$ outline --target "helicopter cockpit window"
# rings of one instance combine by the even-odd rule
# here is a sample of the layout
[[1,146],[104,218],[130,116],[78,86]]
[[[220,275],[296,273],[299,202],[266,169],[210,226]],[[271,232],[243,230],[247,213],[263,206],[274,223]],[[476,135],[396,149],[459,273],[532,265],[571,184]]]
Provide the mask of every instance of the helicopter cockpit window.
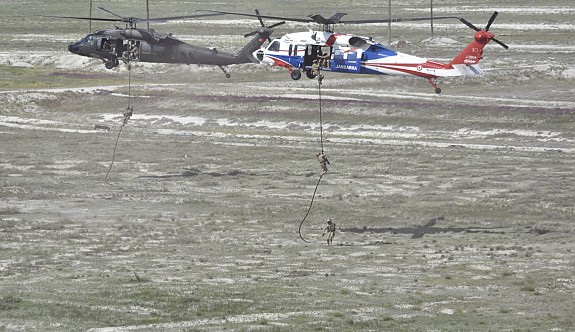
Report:
[[279,51],[280,49],[280,43],[279,41],[275,41],[271,43],[268,47],[268,51]]
[[96,38],[93,35],[89,35],[83,38],[83,39],[79,41],[79,45],[84,46],[91,46],[93,45]]
[[353,37],[349,39],[349,44],[354,47],[359,48],[360,48],[368,43],[362,38],[358,37]]

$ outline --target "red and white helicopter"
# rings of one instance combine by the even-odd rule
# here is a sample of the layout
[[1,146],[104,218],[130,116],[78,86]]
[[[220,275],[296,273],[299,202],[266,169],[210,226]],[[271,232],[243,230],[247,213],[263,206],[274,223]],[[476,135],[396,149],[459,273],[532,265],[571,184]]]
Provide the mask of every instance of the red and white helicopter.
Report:
[[436,79],[443,77],[466,76],[475,76],[485,74],[478,64],[482,58],[484,46],[492,40],[507,49],[508,46],[496,39],[489,29],[497,16],[499,12],[494,12],[483,30],[462,18],[451,16],[434,17],[434,19],[457,19],[475,31],[474,40],[460,53],[448,63],[442,63],[395,51],[375,41],[371,38],[344,33],[333,33],[333,26],[339,23],[354,24],[428,20],[432,18],[418,18],[374,20],[344,21],[340,19],[346,14],[338,13],[327,19],[315,14],[307,19],[299,19],[262,15],[256,10],[257,15],[216,11],[218,13],[257,17],[263,25],[262,18],[275,19],[300,22],[314,22],[323,25],[323,31],[313,31],[290,33],[271,41],[267,47],[261,48],[253,53],[254,57],[262,63],[288,68],[293,80],[299,80],[303,71],[310,80],[317,76],[317,70],[313,70],[313,62],[322,57],[327,58],[319,70],[358,74],[370,74],[421,77],[427,79],[434,88],[437,94],[441,93],[441,89],[436,85]]

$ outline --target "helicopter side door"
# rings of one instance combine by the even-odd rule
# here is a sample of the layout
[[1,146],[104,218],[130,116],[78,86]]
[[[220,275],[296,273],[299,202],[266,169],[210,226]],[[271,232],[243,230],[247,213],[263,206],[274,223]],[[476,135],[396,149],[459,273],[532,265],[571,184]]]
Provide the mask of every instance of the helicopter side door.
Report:
[[331,70],[332,64],[332,57],[333,47],[324,47],[317,45],[308,45],[305,52],[304,59],[303,63],[305,67],[309,69],[314,64],[312,63],[317,59],[322,70]]
[[166,63],[175,62],[167,54],[165,46],[160,44],[151,44],[145,41],[140,41],[139,48],[139,61],[144,62],[155,62]]
[[321,46],[315,45],[308,45],[304,56],[303,66],[307,68],[311,68],[312,65],[314,60],[317,60],[317,55],[319,51],[320,47]]
[[142,41],[136,40],[128,40],[126,44],[124,45],[125,49],[124,53],[126,58],[131,61],[139,61],[142,51]]

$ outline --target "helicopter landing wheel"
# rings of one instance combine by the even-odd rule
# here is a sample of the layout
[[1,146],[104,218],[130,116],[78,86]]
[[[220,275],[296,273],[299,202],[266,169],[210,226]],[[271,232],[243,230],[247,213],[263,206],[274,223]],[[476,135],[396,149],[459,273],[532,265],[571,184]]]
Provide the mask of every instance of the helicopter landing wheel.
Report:
[[307,78],[312,79],[316,78],[317,75],[313,74],[313,71],[311,70],[306,70],[306,73],[305,71]]
[[114,67],[120,66],[119,65],[119,61],[116,57],[114,60]]
[[231,74],[227,73],[225,75],[226,78],[230,78],[231,76]]
[[291,71],[290,75],[293,80],[299,80],[301,77],[301,71],[298,69],[296,69]]
[[114,68],[115,66],[114,62],[113,62],[109,60],[104,63],[106,69],[110,69],[109,70]]
[[442,90],[437,85],[435,81],[436,80],[432,78],[428,78],[429,83],[430,83],[435,90],[434,90],[436,94],[440,94]]

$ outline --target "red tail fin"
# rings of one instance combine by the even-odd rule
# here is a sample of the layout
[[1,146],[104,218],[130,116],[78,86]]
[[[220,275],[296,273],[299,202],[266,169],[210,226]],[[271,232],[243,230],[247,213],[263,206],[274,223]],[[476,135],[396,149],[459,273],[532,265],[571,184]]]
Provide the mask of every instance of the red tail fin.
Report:
[[470,44],[449,63],[450,65],[459,64],[471,65],[476,64],[482,59],[483,49],[486,44],[490,42],[494,35],[489,32],[484,30],[481,30],[476,33],[474,37],[474,41]]

